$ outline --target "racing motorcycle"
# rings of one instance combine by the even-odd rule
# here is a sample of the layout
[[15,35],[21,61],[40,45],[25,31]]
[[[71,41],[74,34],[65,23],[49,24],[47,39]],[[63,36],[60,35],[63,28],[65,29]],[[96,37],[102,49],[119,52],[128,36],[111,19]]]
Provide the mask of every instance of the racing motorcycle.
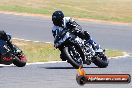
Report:
[[[3,64],[8,65],[13,64],[17,66],[18,67],[24,67],[26,64],[27,60],[24,54],[21,49],[19,49],[16,45],[12,44],[14,49],[14,50],[13,52],[7,44],[6,41],[0,40],[0,64]],[[11,38],[9,35],[8,36]]]
[[95,50],[93,48],[91,44],[85,42],[87,41],[80,38],[79,37],[74,35],[73,32],[66,29],[62,30],[55,38],[54,42],[54,46],[60,50],[61,51],[60,58],[63,60],[61,61],[66,61],[72,65],[73,67],[77,69],[84,64],[91,65],[89,64],[93,63],[97,66],[101,68],[103,68],[107,67],[109,62],[106,55],[105,54],[105,50],[103,50],[103,49],[99,47],[99,49]]

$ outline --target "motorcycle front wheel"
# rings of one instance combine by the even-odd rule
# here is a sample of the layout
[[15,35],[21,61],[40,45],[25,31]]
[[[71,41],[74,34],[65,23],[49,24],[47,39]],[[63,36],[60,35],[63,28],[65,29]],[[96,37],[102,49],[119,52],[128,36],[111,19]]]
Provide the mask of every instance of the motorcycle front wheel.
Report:
[[77,46],[73,44],[71,45],[65,46],[63,49],[63,53],[64,51],[63,55],[64,53],[66,57],[68,62],[75,68],[77,69],[81,66],[83,65],[83,58],[81,54],[81,50],[79,46],[78,48]]

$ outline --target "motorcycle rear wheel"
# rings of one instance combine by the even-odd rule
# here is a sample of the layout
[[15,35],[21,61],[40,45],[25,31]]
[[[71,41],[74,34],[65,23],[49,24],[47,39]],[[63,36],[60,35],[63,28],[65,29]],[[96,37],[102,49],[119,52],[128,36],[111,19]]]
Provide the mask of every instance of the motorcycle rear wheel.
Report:
[[13,60],[13,64],[17,66],[18,67],[24,67],[26,64],[27,60],[25,56],[23,55],[19,56],[15,56],[15,59]]
[[[18,67],[24,67],[26,65],[27,59],[26,57],[20,48],[13,44],[14,50],[16,50],[16,54],[15,52],[14,57],[13,64],[17,66]],[[17,52],[18,49],[20,52]]]
[[101,68],[106,68],[108,66],[109,62],[107,57],[103,54],[101,56],[97,55],[94,57],[94,59],[93,63],[97,66]]

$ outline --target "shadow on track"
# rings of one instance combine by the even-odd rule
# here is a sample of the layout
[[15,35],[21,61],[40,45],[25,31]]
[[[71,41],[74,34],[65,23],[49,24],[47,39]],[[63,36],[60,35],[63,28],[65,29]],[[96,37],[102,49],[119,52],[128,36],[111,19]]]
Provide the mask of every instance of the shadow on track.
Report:
[[[40,68],[51,69],[76,69],[73,67],[42,67]],[[82,67],[85,68],[99,68],[97,67]]]
[[0,68],[3,68],[3,66],[0,66]]

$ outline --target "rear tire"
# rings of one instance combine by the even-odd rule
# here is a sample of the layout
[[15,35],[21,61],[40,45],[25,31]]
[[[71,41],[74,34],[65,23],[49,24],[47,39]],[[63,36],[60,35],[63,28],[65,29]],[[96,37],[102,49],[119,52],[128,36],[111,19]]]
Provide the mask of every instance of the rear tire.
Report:
[[[18,67],[24,67],[26,65],[27,59],[20,48],[13,44],[13,46],[15,51],[13,63],[15,65]],[[16,51],[19,50],[19,52]]]
[[109,62],[106,56],[104,55],[103,54],[100,58],[98,55],[94,57],[94,59],[93,63],[97,66],[101,68],[106,68],[108,66]]
[[17,66],[18,67],[24,67],[26,64],[27,60],[25,56],[24,55],[22,56],[15,56],[15,59],[13,60],[13,64]]

